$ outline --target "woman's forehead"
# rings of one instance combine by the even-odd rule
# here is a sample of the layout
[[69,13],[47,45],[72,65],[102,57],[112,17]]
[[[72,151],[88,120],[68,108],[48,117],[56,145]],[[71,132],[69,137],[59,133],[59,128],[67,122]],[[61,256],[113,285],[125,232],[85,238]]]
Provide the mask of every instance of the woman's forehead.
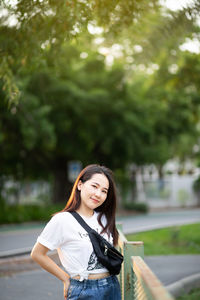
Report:
[[95,175],[94,173],[90,179],[90,181],[94,182],[100,185],[100,186],[104,186],[103,187],[108,189],[109,187],[109,182],[107,177],[103,174],[96,173]]

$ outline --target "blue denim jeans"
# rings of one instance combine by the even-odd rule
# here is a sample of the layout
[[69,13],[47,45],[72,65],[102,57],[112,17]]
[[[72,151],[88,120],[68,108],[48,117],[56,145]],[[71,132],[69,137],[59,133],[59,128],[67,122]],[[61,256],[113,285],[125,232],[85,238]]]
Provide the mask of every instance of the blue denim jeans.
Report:
[[67,300],[96,300],[94,299],[103,300],[121,300],[121,296],[120,287],[118,280],[116,276],[110,276],[102,279],[92,280],[87,280],[79,281],[74,279],[70,279],[70,287],[69,285]]

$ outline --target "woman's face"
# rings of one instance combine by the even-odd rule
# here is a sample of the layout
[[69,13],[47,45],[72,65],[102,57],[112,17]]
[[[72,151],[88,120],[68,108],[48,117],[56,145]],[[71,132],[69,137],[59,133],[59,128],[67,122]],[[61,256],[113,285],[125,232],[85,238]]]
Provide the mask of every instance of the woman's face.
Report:
[[98,174],[98,173],[93,175],[90,179],[83,183],[79,180],[78,187],[79,192],[80,190],[81,202],[81,206],[85,208],[86,209],[93,210],[102,205],[105,200],[106,200],[109,187],[109,182],[107,178],[104,174]]

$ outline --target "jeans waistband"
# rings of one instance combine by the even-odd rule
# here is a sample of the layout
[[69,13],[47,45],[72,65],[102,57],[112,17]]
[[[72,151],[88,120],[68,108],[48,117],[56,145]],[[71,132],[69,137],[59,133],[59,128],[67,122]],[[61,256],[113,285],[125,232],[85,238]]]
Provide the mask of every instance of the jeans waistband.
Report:
[[[106,273],[99,273],[89,274],[87,279],[91,280],[102,279],[110,276],[109,272],[104,272]],[[83,280],[80,280],[81,276],[79,275],[78,275],[71,278],[76,279],[81,281]]]
[[102,286],[114,283],[115,281],[116,283],[117,277],[114,275],[112,275],[105,278],[99,279],[86,279],[82,281],[80,281],[76,279],[70,278],[70,280],[71,284],[78,285],[84,285],[85,287],[88,286],[86,287],[93,286]]

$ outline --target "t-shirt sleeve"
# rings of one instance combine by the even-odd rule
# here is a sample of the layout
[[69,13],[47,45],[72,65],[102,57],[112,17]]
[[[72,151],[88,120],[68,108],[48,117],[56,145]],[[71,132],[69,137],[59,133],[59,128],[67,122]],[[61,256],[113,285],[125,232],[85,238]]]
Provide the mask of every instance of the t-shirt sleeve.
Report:
[[46,225],[39,237],[38,237],[37,241],[46,247],[51,250],[57,249],[62,243],[63,239],[62,226],[62,215],[61,217],[58,213],[57,215],[53,216],[49,222]]

